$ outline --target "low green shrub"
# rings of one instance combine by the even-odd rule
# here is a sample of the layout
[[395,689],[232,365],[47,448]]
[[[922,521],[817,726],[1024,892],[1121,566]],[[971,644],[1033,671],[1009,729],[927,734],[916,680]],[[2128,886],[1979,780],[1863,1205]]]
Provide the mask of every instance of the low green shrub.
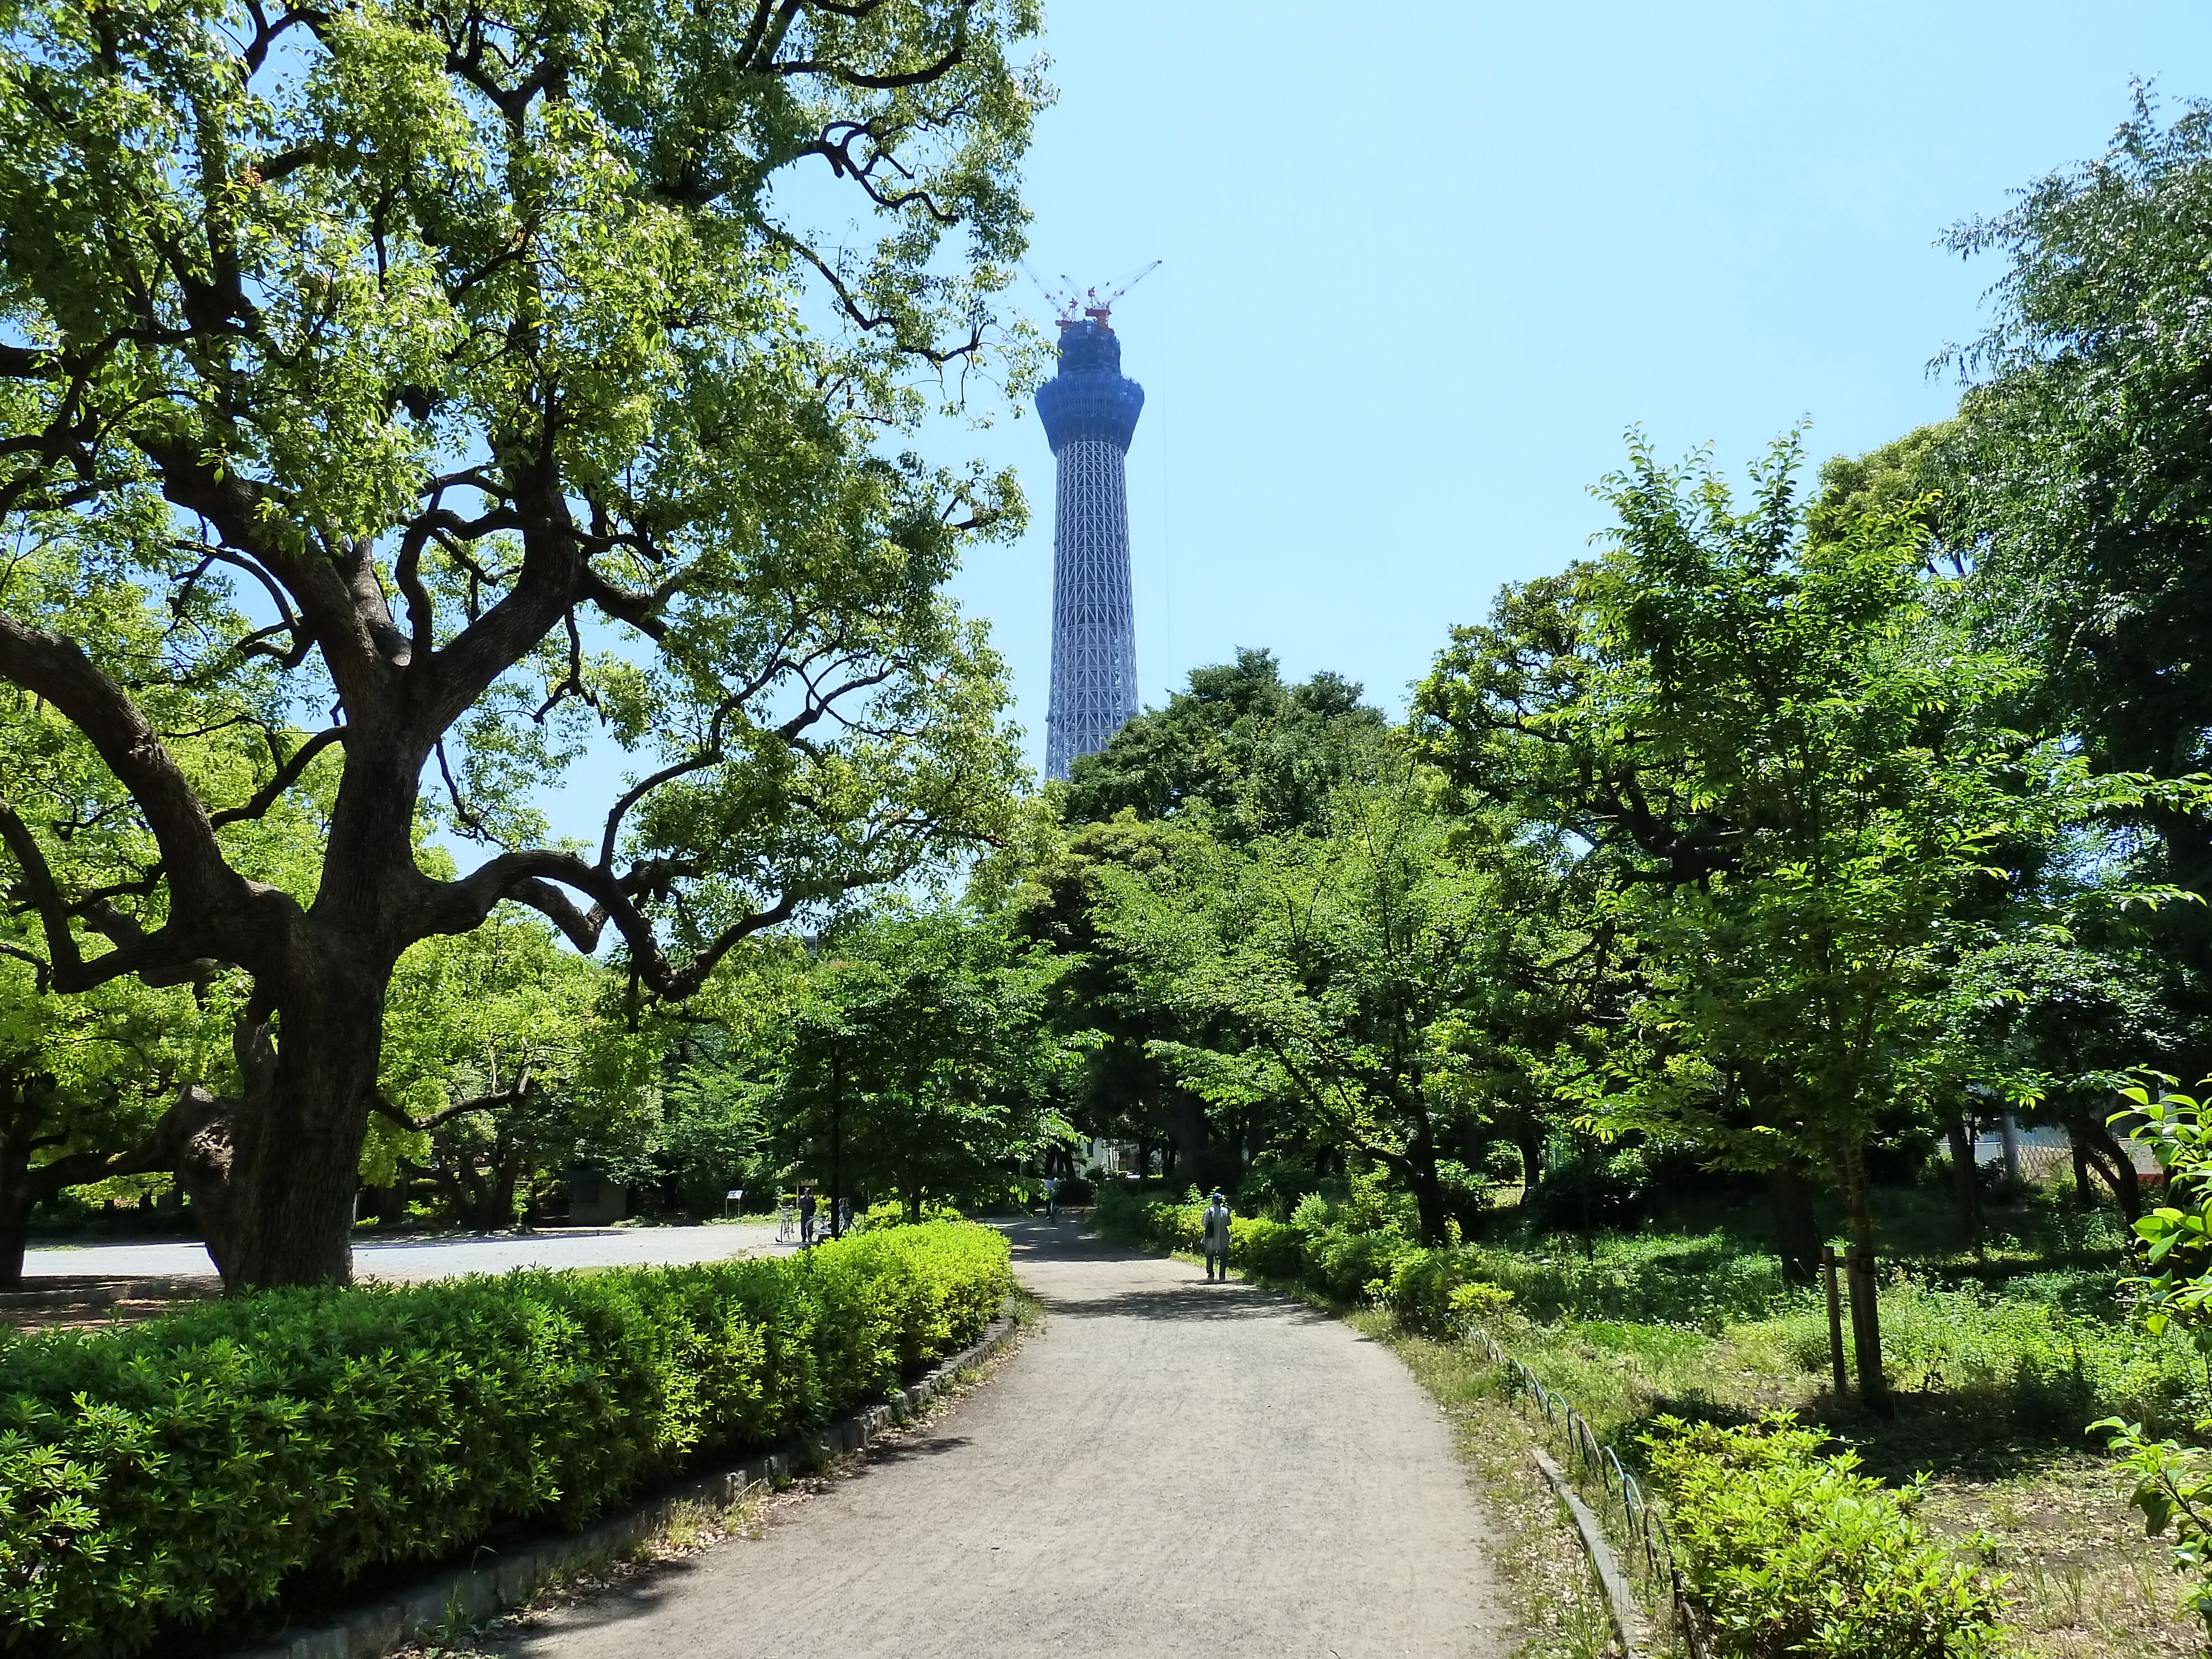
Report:
[[0,1346],[0,1651],[95,1659],[139,1653],[174,1631],[238,1619],[304,1571],[341,1583],[380,1563],[433,1559],[518,1521],[574,1526],[703,1452],[762,1447],[885,1393],[907,1371],[974,1340],[1011,1288],[1006,1241],[981,1226],[939,1224],[873,1231],[793,1258],[599,1273],[525,1273],[424,1286],[273,1292],[131,1328],[15,1339]]
[[1825,1437],[1780,1413],[1753,1427],[1729,1427],[1661,1418],[1644,1440],[1653,1486],[1666,1500],[1689,1593],[1710,1620],[1714,1652],[1738,1659],[1992,1659],[2002,1651],[2003,1580],[1957,1560],[1931,1540],[1914,1513],[1919,1486],[1895,1491],[1857,1473],[1856,1454],[1823,1455]]
[[1236,1218],[1231,1225],[1231,1261],[1252,1272],[1280,1280],[1297,1280],[1305,1272],[1303,1230],[1294,1224],[1261,1218]]
[[[848,1232],[857,1233],[908,1224],[905,1206],[896,1199],[878,1200],[854,1218]],[[963,1219],[962,1212],[951,1205],[925,1199],[921,1206],[922,1222],[956,1222]]]

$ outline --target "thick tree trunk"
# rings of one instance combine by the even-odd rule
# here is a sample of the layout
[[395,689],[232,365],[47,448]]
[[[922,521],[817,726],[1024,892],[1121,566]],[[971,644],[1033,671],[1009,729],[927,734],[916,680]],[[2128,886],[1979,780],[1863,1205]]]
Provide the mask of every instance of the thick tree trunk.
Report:
[[1407,1152],[1406,1174],[1416,1203],[1422,1242],[1434,1247],[1447,1242],[1447,1213],[1432,1125],[1426,1112],[1417,1106],[1415,1112],[1419,1128]]
[[1782,1261],[1785,1283],[1810,1285],[1819,1273],[1821,1244],[1811,1187],[1796,1164],[1784,1164],[1769,1171],[1768,1186],[1777,1248]]
[[1212,1139],[1210,1125],[1202,1109],[1186,1097],[1175,1095],[1160,1102],[1159,1116],[1168,1137],[1166,1174],[1182,1173],[1195,1182],[1206,1175],[1206,1155]]
[[268,994],[274,1010],[249,1009],[234,1041],[244,1086],[240,1099],[221,1101],[179,1163],[179,1176],[191,1200],[210,1252],[229,1293],[283,1285],[350,1283],[352,1232],[359,1162],[380,1052],[382,1006],[391,965],[367,963],[355,951],[337,949],[312,956],[302,951],[284,985]]
[[[2141,1218],[2141,1182],[2131,1159],[2106,1127],[2095,1121],[2087,1113],[2076,1112],[2068,1115],[2066,1124],[2075,1152],[2077,1171],[2093,1166],[2107,1185],[2130,1227]],[[2085,1194],[2087,1182],[2081,1182]]]
[[830,1231],[833,1238],[840,1238],[843,1236],[842,1200],[843,1196],[842,1159],[842,1093],[833,1073],[833,1089],[830,1146]]
[[38,1114],[28,1109],[20,1093],[4,1108],[0,1108],[0,1289],[20,1287],[29,1217],[40,1197],[33,1183],[29,1164],[32,1140],[38,1130]]
[[1547,1136],[1546,1127],[1531,1113],[1524,1110],[1516,1114],[1513,1124],[1512,1137],[1522,1160],[1524,1200],[1536,1190],[1544,1177],[1544,1156]]
[[1983,1244],[1984,1224],[1979,1179],[1971,1128],[1963,1114],[1954,1112],[1946,1124],[1955,1194],[1962,1231],[1970,1248],[1978,1253]]
[[1851,1309],[1856,1367],[1862,1399],[1869,1409],[1887,1416],[1893,1408],[1884,1374],[1875,1282],[1874,1227],[1870,1192],[1862,1144],[1853,1139],[1843,1147],[1841,1176],[1849,1212],[1856,1269],[1852,1273]]
[[26,1160],[0,1141],[0,1289],[14,1289],[21,1287],[30,1212],[36,1201],[28,1181]]

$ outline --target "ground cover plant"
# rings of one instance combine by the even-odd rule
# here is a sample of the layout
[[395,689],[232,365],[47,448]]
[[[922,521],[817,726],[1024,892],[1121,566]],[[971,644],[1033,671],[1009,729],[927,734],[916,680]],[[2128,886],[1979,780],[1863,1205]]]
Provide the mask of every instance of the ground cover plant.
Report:
[[876,1231],[789,1259],[586,1273],[526,1273],[406,1289],[308,1290],[267,1293],[121,1331],[16,1339],[0,1347],[0,1651],[99,1659],[141,1652],[176,1634],[240,1619],[303,1572],[339,1584],[380,1564],[431,1560],[514,1523],[572,1527],[702,1453],[758,1448],[881,1395],[906,1373],[974,1340],[997,1311],[1011,1285],[1005,1238],[972,1224],[936,1223]]
[[1826,1452],[1824,1436],[1780,1413],[1757,1425],[1727,1427],[1662,1417],[1644,1440],[1653,1489],[1668,1500],[1688,1589],[1717,1653],[1750,1659],[1791,1654],[1838,1659],[1990,1659],[2001,1652],[2002,1583],[1936,1546],[1912,1512],[1923,1489],[1917,1482],[1899,1492],[1860,1473],[1856,1454]]

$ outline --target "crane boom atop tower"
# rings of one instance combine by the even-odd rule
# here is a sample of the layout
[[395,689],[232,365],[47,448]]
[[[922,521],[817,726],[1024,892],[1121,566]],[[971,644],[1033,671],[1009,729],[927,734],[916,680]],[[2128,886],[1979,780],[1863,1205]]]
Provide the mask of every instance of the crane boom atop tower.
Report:
[[1081,295],[1064,274],[1059,280],[1065,287],[1056,288],[1036,272],[1025,259],[1019,262],[1023,270],[1052,305],[1057,316],[1063,321],[1070,320],[1080,313]]
[[1044,280],[1024,260],[1022,268],[1053,305],[1059,322],[1065,328],[1086,316],[1109,331],[1111,306],[1164,262],[1156,258],[1114,286],[1101,299],[1098,286],[1079,291],[1071,279],[1062,274],[1059,280],[1065,287],[1056,288]]
[[1112,289],[1102,301],[1095,287],[1089,291],[1090,304],[1083,307],[1084,313],[1097,321],[1101,327],[1109,327],[1112,304],[1128,292],[1162,264],[1163,260],[1156,258]]

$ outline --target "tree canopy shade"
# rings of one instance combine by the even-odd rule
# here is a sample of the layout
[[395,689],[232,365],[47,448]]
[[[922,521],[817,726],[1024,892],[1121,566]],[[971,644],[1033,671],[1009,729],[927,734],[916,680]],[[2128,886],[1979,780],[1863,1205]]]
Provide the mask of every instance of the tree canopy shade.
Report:
[[[981,357],[1024,217],[1011,181],[1042,87],[1008,56],[1038,25],[1029,0],[715,0],[681,9],[617,0],[556,9],[465,0],[268,11],[258,2],[112,6],[40,0],[9,9],[0,70],[0,507],[16,553],[0,580],[0,678],[61,722],[44,751],[0,757],[13,900],[40,923],[39,975],[65,994],[133,977],[158,986],[234,963],[253,983],[237,1033],[240,1089],[201,1128],[231,1195],[212,1248],[231,1285],[340,1279],[392,966],[415,940],[473,929],[506,900],[536,908],[585,951],[611,929],[641,986],[669,998],[695,992],[736,942],[858,886],[895,880],[993,833],[1017,767],[996,658],[938,593],[963,536],[1018,525],[1011,481],[933,470],[880,441],[929,404],[915,367],[942,380]],[[639,762],[589,846],[551,845],[528,793],[575,757],[592,719]],[[777,182],[801,163],[829,173],[881,230],[872,246],[816,247],[781,208]],[[288,891],[240,860],[257,822],[299,810],[320,849],[309,880]],[[140,832],[119,867],[80,879],[57,850],[77,824],[120,817]],[[434,819],[488,855],[448,879],[416,856]]]

